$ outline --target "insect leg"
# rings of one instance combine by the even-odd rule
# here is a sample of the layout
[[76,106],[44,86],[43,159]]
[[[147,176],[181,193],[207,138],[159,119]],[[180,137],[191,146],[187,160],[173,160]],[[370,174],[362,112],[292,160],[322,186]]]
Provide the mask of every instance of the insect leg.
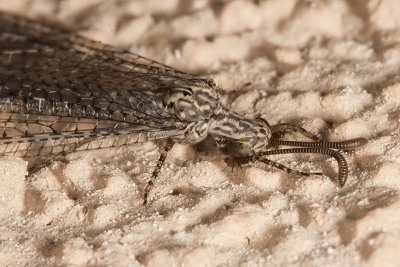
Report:
[[247,164],[254,161],[259,161],[263,163],[282,170],[288,173],[294,173],[300,175],[306,176],[317,175],[321,175],[324,173],[320,172],[304,172],[296,170],[295,170],[277,162],[266,158],[247,157],[245,158],[241,158],[227,159],[225,162],[233,167],[239,167]]
[[148,201],[148,197],[149,193],[154,185],[154,180],[157,178],[163,164],[164,163],[168,153],[171,149],[173,147],[174,143],[172,140],[173,139],[167,139],[167,141],[161,154],[160,155],[159,159],[155,168],[150,179],[147,184],[144,190],[144,194],[143,205],[146,205]]
[[328,148],[320,147],[301,147],[299,148],[284,149],[274,150],[270,150],[259,153],[258,155],[254,157],[257,161],[262,156],[282,154],[293,154],[291,153],[300,154],[308,153],[315,154],[320,154],[327,155],[333,157],[337,161],[338,165],[338,179],[340,187],[343,187],[346,182],[348,174],[348,167],[347,162],[343,155],[339,152]]
[[321,139],[316,135],[310,132],[299,126],[293,124],[285,123],[275,125],[271,126],[272,136],[273,134],[273,139],[279,138],[283,133],[296,132],[297,132],[310,139],[316,141],[322,141],[320,142],[324,141]]
[[321,175],[324,173],[320,172],[304,172],[296,170],[294,170],[284,165],[266,158],[262,158],[264,159],[259,159],[259,161],[271,166],[282,170],[288,173],[294,173],[300,175],[306,176],[317,175]]

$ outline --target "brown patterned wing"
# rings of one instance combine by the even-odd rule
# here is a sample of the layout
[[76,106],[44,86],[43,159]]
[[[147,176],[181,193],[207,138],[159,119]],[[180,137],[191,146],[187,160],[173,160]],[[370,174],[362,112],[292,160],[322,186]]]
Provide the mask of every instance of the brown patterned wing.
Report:
[[170,137],[179,134],[185,122],[177,121],[176,115],[168,113],[161,101],[171,88],[205,84],[210,81],[177,70],[147,58],[84,38],[58,26],[42,23],[6,13],[0,13],[0,154],[34,155],[72,151],[93,139],[102,139],[106,136],[113,135],[119,136],[119,140],[109,145],[126,144],[141,141]]

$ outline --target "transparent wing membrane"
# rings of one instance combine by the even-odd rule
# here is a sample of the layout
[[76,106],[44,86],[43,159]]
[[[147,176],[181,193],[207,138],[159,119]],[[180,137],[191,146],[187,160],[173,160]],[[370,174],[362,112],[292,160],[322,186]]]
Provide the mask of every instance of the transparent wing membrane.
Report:
[[[111,135],[132,135],[128,143],[134,140],[141,141],[174,136],[178,130],[176,117],[159,106],[166,88],[197,84],[205,84],[210,81],[177,70],[144,57],[90,40],[70,32],[57,25],[52,26],[48,23],[43,23],[0,12],[0,137],[0,143],[4,146],[0,154],[22,154],[31,155],[72,151],[78,148],[77,143],[82,143],[81,139],[90,140]],[[52,149],[47,147],[56,140],[56,144]],[[135,138],[136,135],[141,135],[141,138]]]

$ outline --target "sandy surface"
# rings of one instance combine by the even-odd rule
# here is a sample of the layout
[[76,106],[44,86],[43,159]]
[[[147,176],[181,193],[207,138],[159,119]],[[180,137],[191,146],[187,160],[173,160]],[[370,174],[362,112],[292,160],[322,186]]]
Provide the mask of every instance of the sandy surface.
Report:
[[27,162],[17,158],[0,158],[0,266],[8,266],[262,266],[400,266],[400,139],[399,135],[400,93],[400,2],[396,0],[301,1],[289,0],[247,1],[187,1],[171,0],[115,1],[77,0],[55,1],[1,0],[0,8],[33,17],[43,17],[60,21],[88,37],[131,50],[183,70],[214,78],[224,95],[223,99],[231,109],[251,117],[260,116],[272,123],[285,122],[296,123],[333,141],[365,136],[370,140],[366,147],[346,154],[351,170],[346,186],[340,190],[332,180],[336,178],[336,161],[320,156],[282,156],[273,158],[298,169],[323,171],[327,176],[300,177],[269,168],[261,169],[256,166],[231,170],[211,142],[191,147],[176,145],[170,153],[152,192],[150,205],[143,207],[141,203],[142,190],[153,169],[162,143],[148,142],[131,146],[70,154],[65,161],[55,161],[31,175],[27,175]]

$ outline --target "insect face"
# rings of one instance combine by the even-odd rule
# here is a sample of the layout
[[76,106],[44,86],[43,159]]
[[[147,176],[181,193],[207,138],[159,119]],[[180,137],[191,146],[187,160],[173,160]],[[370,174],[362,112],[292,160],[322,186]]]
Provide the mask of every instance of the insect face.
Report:
[[264,150],[268,147],[271,136],[271,130],[268,123],[262,119],[257,119],[253,121],[238,117],[236,114],[231,114],[215,124],[211,131],[215,141],[220,148],[228,155],[235,158],[239,157],[252,156]]

